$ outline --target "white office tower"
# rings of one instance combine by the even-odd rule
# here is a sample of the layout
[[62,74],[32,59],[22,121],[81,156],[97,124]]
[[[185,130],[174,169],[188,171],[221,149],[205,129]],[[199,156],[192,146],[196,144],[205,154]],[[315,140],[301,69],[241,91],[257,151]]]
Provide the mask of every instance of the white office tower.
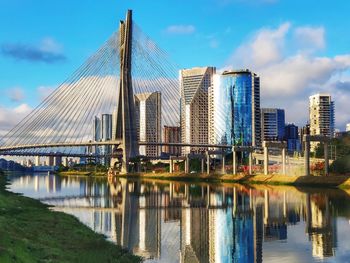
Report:
[[[182,143],[197,144],[208,144],[208,90],[213,82],[213,76],[216,71],[216,67],[204,67],[200,68],[196,68],[180,70],[180,77],[181,111],[181,139]],[[182,153],[186,154],[192,151],[202,151],[206,148],[192,147],[183,147]]]
[[[310,135],[322,135],[332,137],[334,137],[334,124],[335,120],[334,111],[334,103],[331,99],[331,96],[328,94],[316,94],[309,97],[309,109],[310,131]],[[311,150],[314,151],[317,144],[313,143],[311,145]]]
[[118,112],[116,107],[113,111],[112,116],[112,140],[116,140],[116,136],[117,122],[117,116]]
[[[112,114],[102,114],[101,125],[101,137],[102,141],[110,141],[112,138]],[[112,147],[108,145],[109,146],[106,145],[101,147],[101,154],[107,156],[103,158],[102,157],[102,162],[104,165],[108,165],[110,162],[110,157],[106,155],[109,155],[110,155],[112,151]]]
[[[136,124],[138,137],[139,141],[144,142],[161,142],[161,92],[153,92],[149,93],[135,94],[135,106]],[[149,145],[143,145],[139,146],[139,151],[140,155],[151,157],[155,157],[160,156],[161,146]]]

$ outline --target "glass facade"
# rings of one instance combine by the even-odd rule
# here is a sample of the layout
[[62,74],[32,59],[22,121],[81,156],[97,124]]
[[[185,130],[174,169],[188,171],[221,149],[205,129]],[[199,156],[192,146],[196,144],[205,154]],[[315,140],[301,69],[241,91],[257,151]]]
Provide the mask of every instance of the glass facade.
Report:
[[210,115],[209,119],[210,126],[209,130],[210,136],[210,142],[214,144],[228,144],[249,146],[254,144],[254,116],[255,112],[254,101],[254,96],[253,77],[251,71],[239,71],[237,72],[230,72],[214,76],[214,84],[210,91]]

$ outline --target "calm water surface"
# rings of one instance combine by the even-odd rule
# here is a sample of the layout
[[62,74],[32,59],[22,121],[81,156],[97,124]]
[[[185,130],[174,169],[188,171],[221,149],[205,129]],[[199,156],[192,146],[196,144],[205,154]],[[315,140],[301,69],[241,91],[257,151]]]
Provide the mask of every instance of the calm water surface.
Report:
[[118,178],[112,180],[71,177],[61,177],[53,175],[26,175],[24,176],[10,176],[11,183],[10,190],[38,199],[44,203],[55,206],[55,210],[74,215],[82,222],[97,232],[105,234],[110,240],[145,258],[147,262],[306,262],[350,262],[350,196],[343,190],[296,188],[288,187],[227,185],[223,187],[209,184],[195,184],[134,181]]

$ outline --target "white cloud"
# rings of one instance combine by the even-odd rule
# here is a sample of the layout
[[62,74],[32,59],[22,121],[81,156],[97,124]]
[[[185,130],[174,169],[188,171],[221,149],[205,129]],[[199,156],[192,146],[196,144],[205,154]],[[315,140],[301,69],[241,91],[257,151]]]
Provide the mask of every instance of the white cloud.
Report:
[[32,111],[32,108],[27,104],[22,104],[14,108],[8,108],[0,106],[0,136],[4,135],[21,120],[28,114]]
[[249,68],[261,76],[261,85],[262,107],[278,107],[286,109],[286,121],[304,125],[308,118],[308,98],[311,94],[319,92],[327,92],[331,94],[335,102],[336,108],[336,121],[337,127],[344,129],[345,122],[349,122],[349,111],[346,102],[350,100],[350,78],[346,79],[348,70],[350,70],[350,54],[332,56],[318,56],[313,52],[322,49],[326,46],[325,39],[325,31],[323,27],[300,27],[294,29],[289,22],[282,24],[274,29],[269,29],[263,28],[257,31],[247,42],[243,43],[234,51],[225,68]]
[[167,26],[166,32],[170,34],[192,34],[196,31],[195,26],[191,25],[172,25],[168,27]]
[[15,87],[8,90],[8,95],[11,101],[15,102],[19,102],[23,100],[25,96],[24,93],[23,89],[19,87]]
[[38,94],[39,92],[39,97],[41,101],[43,100],[51,94],[56,88],[57,87],[47,86],[39,86],[37,89]]
[[235,65],[239,65],[242,67],[248,67],[254,65],[259,68],[271,63],[281,60],[283,52],[285,37],[288,32],[291,25],[289,22],[285,22],[276,29],[272,29],[264,28],[260,30],[247,42],[238,47],[231,57],[228,63]]
[[304,27],[299,27],[295,29],[294,33],[296,41],[297,41],[301,48],[310,49],[321,49],[325,48],[326,43],[325,42],[325,29],[322,27],[312,27],[306,26]]

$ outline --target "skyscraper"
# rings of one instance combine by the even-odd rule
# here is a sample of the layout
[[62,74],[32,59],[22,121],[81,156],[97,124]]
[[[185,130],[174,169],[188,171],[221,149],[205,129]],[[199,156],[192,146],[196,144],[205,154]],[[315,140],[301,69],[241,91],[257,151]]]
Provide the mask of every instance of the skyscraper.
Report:
[[289,124],[285,126],[284,140],[287,142],[287,150],[290,152],[300,151],[300,144],[298,130],[298,126],[297,126],[293,124]]
[[[334,137],[334,123],[335,119],[334,114],[334,103],[331,99],[331,96],[328,94],[316,94],[309,97],[309,107],[310,129],[310,135],[321,135],[325,136]],[[318,144],[319,143],[311,142],[310,147],[311,145],[311,151],[315,151],[315,149]]]
[[[149,93],[135,94],[135,106],[136,124],[139,141],[148,142],[161,142],[161,92],[153,92]],[[152,157],[156,157],[160,155],[161,146],[156,146],[148,145],[146,146],[140,146],[139,149],[140,155]]]
[[[181,139],[182,143],[201,144],[208,144],[208,90],[213,82],[213,76],[217,69],[213,67],[204,67],[200,68],[196,68],[180,70],[180,83],[181,105]],[[185,154],[191,151],[197,151],[204,150],[197,147],[183,147],[183,153]]]
[[102,138],[101,133],[101,119],[96,116],[95,117],[93,123],[93,138],[95,142],[99,142]]
[[[163,142],[166,143],[180,143],[181,141],[181,128],[178,126],[164,126],[163,129]],[[181,155],[181,151],[180,147],[172,146],[163,146],[163,152],[170,155]]]
[[118,112],[116,107],[113,111],[112,116],[112,140],[116,140],[117,139],[116,137],[117,121],[117,116]]
[[248,70],[236,70],[234,71],[225,71],[223,74],[214,76],[214,83],[209,89],[209,115],[208,119],[209,125],[209,144],[228,144],[252,146],[256,146],[260,145],[260,80],[257,75]]
[[264,141],[272,140],[276,140],[280,141],[284,139],[285,125],[285,113],[283,109],[269,108],[262,108],[261,111],[261,128],[262,140]]
[[[101,140],[103,141],[107,141],[111,140],[112,136],[112,115],[110,114],[102,114],[101,123]],[[100,153],[103,154],[107,155],[111,154],[112,150],[112,147],[108,145],[106,145],[100,147]],[[105,157],[101,160],[104,165],[108,165],[110,162],[110,157]]]
[[331,99],[331,96],[328,94],[316,94],[309,97],[309,106],[310,128],[310,135],[321,135],[333,137],[334,133],[334,103]]
[[112,115],[110,114],[102,114],[102,118],[101,127],[102,138],[100,138],[104,141],[108,141],[112,139]]

